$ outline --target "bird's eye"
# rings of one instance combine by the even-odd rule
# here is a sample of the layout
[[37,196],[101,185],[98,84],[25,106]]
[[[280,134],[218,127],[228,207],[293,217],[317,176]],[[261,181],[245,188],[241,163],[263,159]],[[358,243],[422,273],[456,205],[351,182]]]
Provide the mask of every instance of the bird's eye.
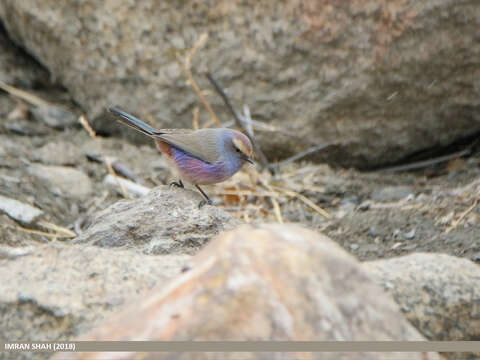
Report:
[[238,153],[242,152],[239,150],[241,149],[236,148],[235,147],[235,151]]

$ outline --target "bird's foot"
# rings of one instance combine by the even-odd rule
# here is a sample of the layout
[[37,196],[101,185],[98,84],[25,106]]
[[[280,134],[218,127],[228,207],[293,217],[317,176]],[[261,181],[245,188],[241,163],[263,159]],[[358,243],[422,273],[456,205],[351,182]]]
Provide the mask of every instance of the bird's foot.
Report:
[[212,205],[213,204],[211,200],[206,193],[202,190],[198,184],[195,184],[196,187],[200,192],[203,196],[204,198],[205,199],[201,201],[198,206],[199,209],[205,205],[208,204],[208,205]]
[[199,210],[200,209],[204,206],[208,204],[209,205],[213,205],[213,202],[209,199],[207,200],[203,199],[205,200],[201,200],[198,206]]
[[175,186],[175,187],[184,188],[184,185],[180,179],[178,182],[176,182],[174,181],[169,184],[170,187]]

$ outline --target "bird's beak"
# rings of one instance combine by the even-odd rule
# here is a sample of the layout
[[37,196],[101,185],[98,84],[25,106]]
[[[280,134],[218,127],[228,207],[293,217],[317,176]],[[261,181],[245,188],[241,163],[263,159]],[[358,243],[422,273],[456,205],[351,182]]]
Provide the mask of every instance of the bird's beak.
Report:
[[249,157],[245,155],[244,158],[244,160],[252,164],[253,165],[255,165],[254,161],[249,158]]

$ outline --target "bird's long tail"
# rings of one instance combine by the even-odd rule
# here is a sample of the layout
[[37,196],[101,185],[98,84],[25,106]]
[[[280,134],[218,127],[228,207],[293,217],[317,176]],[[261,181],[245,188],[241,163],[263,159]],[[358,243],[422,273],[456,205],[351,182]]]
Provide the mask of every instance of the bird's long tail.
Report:
[[163,132],[153,127],[131,115],[117,108],[113,107],[109,107],[108,110],[115,115],[119,116],[119,121],[145,134],[150,136],[161,135]]

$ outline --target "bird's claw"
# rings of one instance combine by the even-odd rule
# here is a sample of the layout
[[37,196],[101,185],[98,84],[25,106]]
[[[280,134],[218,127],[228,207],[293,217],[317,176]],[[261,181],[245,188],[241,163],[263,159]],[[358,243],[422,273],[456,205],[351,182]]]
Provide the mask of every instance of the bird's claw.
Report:
[[200,209],[204,206],[208,204],[209,205],[213,205],[213,202],[209,199],[207,200],[203,199],[205,200],[201,200],[198,206],[199,210]]
[[175,187],[184,188],[184,186],[181,180],[180,180],[177,182],[174,181],[169,184],[170,187],[175,186]]

